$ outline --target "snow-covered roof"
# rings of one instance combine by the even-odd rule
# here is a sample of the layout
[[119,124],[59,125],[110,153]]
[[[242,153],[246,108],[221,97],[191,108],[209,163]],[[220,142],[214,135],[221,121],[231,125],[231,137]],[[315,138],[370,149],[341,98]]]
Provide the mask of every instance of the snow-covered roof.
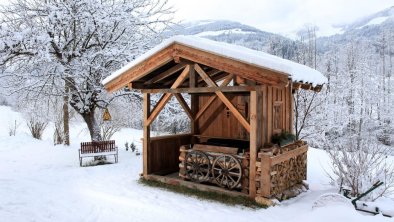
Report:
[[312,84],[312,86],[322,85],[327,82],[327,78],[323,74],[316,70],[306,66],[260,51],[253,50],[245,47],[211,40],[195,36],[187,36],[179,35],[170,38],[148,51],[122,68],[113,73],[101,82],[105,85],[125,72],[151,57],[158,52],[175,43],[187,46],[199,50],[205,51],[214,54],[232,59],[255,66],[286,74],[295,82],[300,82]]

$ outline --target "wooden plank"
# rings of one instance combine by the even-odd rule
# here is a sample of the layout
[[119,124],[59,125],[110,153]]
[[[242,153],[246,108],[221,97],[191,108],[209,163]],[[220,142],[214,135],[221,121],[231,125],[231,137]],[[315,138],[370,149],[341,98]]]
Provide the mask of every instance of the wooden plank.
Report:
[[256,181],[255,183],[256,175],[256,166],[257,154],[258,150],[262,147],[261,140],[261,125],[262,93],[260,89],[256,91],[252,91],[250,95],[250,150],[249,185],[249,196],[253,198],[256,196]]
[[293,157],[295,157],[303,153],[307,152],[308,148],[308,145],[304,145],[304,146],[297,148],[293,150],[288,151],[280,155],[273,157],[271,157],[272,165],[275,165],[287,160],[288,160]]
[[163,72],[157,75],[151,79],[145,82],[146,86],[148,84],[156,83],[160,81],[177,72],[183,69],[184,69],[187,64],[181,63],[182,64],[178,64]]
[[237,155],[238,150],[239,149],[234,147],[216,146],[212,145],[198,144],[194,144],[193,149],[194,150],[208,152],[216,152],[226,154]]
[[256,90],[256,86],[218,86],[214,87],[210,87],[182,88],[177,88],[173,89],[165,88],[144,89],[139,89],[144,93],[214,93],[218,91],[225,92],[247,92],[254,91]]
[[[212,95],[208,100],[198,112],[195,117],[195,121],[197,121],[204,113],[208,108],[215,100],[217,97],[217,95]],[[228,85],[231,81],[233,77],[233,75],[231,74],[227,76],[225,80],[221,83],[220,87],[223,87]]]
[[174,94],[176,98],[186,113],[190,119],[191,120],[195,119],[194,118],[191,110],[181,94]]
[[[236,108],[227,98],[221,91],[217,91],[215,92],[219,98],[229,109],[238,120],[245,129],[249,132],[250,132],[250,126],[248,122]],[[216,83],[211,80],[209,76],[204,72],[198,64],[195,64],[194,67],[197,72],[201,77],[201,78],[205,80],[209,86],[213,87],[217,87]]]
[[[148,169],[149,160],[148,156],[149,154],[150,134],[150,126],[145,124],[144,123],[143,130],[143,154],[142,152],[143,158],[143,175],[145,179],[149,173],[149,167]],[[144,122],[146,122],[150,114],[150,94],[146,93],[144,93],[143,96],[143,110]]]
[[[171,97],[173,95],[169,93],[167,93],[163,95],[163,96],[155,107],[151,113],[151,114],[144,124],[146,125],[150,125],[154,120],[160,112],[164,107]],[[176,80],[171,87],[173,89],[178,87],[185,79],[188,75],[189,73],[190,65],[187,65],[186,67],[180,75]]]
[[180,134],[170,135],[158,136],[152,137],[151,136],[150,141],[154,141],[163,140],[175,138],[186,137],[190,137],[193,135],[191,134],[188,133],[184,134]]
[[[201,138],[211,138],[226,139],[234,139],[234,137],[219,137],[204,135],[200,135],[196,134],[198,135],[193,135],[194,137]],[[238,139],[237,137],[237,140],[244,141],[249,141],[249,139]]]

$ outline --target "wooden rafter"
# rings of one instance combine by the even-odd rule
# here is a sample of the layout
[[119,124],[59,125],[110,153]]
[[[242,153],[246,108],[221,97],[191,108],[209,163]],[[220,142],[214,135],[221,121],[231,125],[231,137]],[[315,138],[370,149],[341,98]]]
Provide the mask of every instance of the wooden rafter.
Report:
[[[215,70],[212,70],[208,72],[206,72],[210,77],[211,75],[211,77],[216,75],[224,71],[213,69]],[[198,84],[205,83],[205,81],[203,79],[199,79]]]
[[[250,132],[250,125],[249,123],[236,108],[221,91],[216,91],[215,93],[219,98],[233,114],[243,126],[246,130],[248,132]],[[194,68],[204,81],[206,81],[209,86],[214,87],[218,87],[216,83],[210,78],[198,64],[196,64],[195,63]]]
[[[149,126],[154,120],[170,99],[172,96],[172,94],[170,93],[165,93],[162,97],[159,102],[152,111],[151,114],[144,124],[145,125]],[[171,87],[171,89],[174,89],[178,87],[185,79],[188,75],[189,73],[190,65],[187,65],[180,75],[176,80]]]
[[[212,96],[208,99],[208,100],[198,112],[195,117],[194,121],[197,121],[205,112],[212,103],[216,100],[217,96],[216,94]],[[234,75],[233,74],[229,74],[223,82],[222,81],[221,87],[226,86],[230,83],[233,78]]]
[[183,69],[186,65],[187,64],[180,63],[161,73],[157,75],[151,79],[146,82],[145,84],[157,83],[158,82],[179,71]]

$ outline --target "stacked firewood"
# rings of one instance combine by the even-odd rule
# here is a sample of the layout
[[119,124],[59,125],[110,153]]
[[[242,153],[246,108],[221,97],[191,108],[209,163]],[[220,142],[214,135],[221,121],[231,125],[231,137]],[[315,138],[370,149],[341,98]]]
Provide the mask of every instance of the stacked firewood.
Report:
[[258,158],[256,164],[256,180],[257,196],[274,197],[280,200],[297,195],[300,189],[304,191],[305,187],[301,185],[306,178],[307,166],[307,146],[301,141],[292,144],[286,147],[276,149],[275,147],[272,151],[264,150],[258,153]]
[[249,164],[250,156],[249,152],[246,152],[243,157],[244,157],[241,161],[242,170],[243,172],[241,181],[241,185],[242,191],[240,191],[246,194],[250,193],[249,192]]
[[185,180],[186,176],[186,171],[184,165],[185,167],[185,158],[188,151],[190,149],[189,146],[182,146],[180,147],[180,151],[179,162],[180,160],[179,167],[179,177],[184,178]]

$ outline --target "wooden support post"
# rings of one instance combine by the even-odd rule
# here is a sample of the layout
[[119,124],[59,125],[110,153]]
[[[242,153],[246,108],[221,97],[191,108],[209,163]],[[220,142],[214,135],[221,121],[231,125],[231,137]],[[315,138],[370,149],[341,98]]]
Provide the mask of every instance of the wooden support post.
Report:
[[250,148],[249,183],[249,196],[253,198],[256,196],[256,183],[255,179],[256,175],[256,166],[257,154],[262,145],[262,140],[261,136],[262,136],[261,130],[262,122],[261,116],[262,112],[262,93],[261,89],[257,89],[256,91],[252,91],[250,95]]
[[289,92],[290,96],[290,128],[289,132],[293,134],[294,134],[294,100],[293,87],[291,83],[290,86],[290,94]]
[[270,156],[264,155],[262,156],[261,157],[261,172],[260,181],[261,189],[261,193],[260,195],[264,197],[269,198],[271,197],[271,177],[270,173],[272,162]]
[[143,135],[143,175],[145,179],[146,179],[149,172],[149,167],[148,169],[149,164],[148,161],[149,161],[148,157],[149,153],[150,135],[150,126],[151,125],[147,124],[147,120],[150,114],[150,94],[148,93],[144,93],[143,96],[143,114],[144,118]]
[[[195,118],[197,114],[199,107],[199,96],[195,94],[191,94],[191,111],[193,118],[192,120],[191,118],[191,134],[194,135],[198,134],[198,123]],[[196,87],[198,83],[197,75],[195,71],[193,66],[191,66],[189,72],[189,88],[196,88]],[[192,144],[196,143],[196,138],[194,137],[192,137]]]
[[272,108],[273,102],[273,97],[272,93],[273,91],[273,87],[271,86],[267,86],[267,122],[266,120],[267,128],[267,133],[266,131],[267,137],[267,141],[268,143],[272,141],[271,140],[273,129],[273,106]]

